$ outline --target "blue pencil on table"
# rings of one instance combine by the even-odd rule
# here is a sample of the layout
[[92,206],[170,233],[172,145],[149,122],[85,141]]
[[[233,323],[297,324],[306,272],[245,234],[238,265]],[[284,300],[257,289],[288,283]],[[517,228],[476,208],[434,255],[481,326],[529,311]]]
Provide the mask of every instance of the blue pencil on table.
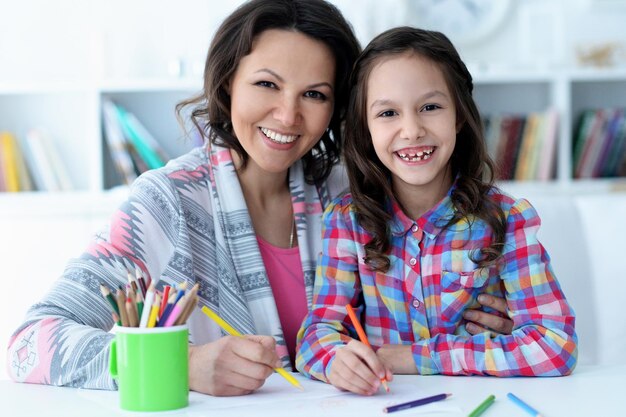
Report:
[[508,392],[507,396],[508,398],[521,408],[523,409],[531,415],[535,417],[542,417],[540,413],[535,409],[513,394]]
[[383,409],[383,412],[388,413],[394,412],[411,408],[442,400],[447,398],[453,394],[447,394],[443,393],[445,394],[441,394],[416,400],[387,407]]

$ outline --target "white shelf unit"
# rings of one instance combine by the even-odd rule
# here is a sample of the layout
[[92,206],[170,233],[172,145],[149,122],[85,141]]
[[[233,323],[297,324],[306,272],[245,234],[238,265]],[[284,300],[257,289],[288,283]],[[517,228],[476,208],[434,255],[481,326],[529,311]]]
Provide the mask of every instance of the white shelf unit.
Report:
[[474,96],[479,106],[481,113],[487,115],[494,114],[542,112],[552,108],[559,113],[559,126],[557,142],[556,171],[556,179],[549,181],[505,181],[502,186],[517,193],[530,189],[534,193],[555,194],[585,194],[626,190],[626,178],[581,180],[572,177],[572,140],[580,115],[584,110],[611,107],[626,107],[626,68],[622,69],[582,69],[535,72],[516,71],[492,73],[479,73],[474,75]]

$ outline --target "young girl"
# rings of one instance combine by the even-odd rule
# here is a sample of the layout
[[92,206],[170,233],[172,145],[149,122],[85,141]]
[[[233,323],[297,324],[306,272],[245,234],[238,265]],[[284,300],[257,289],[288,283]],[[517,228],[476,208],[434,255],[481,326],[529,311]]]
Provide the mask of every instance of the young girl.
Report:
[[[323,251],[317,269],[312,308],[298,334],[297,368],[306,375],[359,394],[375,394],[382,378],[391,379],[393,373],[516,376],[557,376],[570,374],[576,365],[577,339],[574,329],[574,314],[554,276],[548,254],[536,238],[541,219],[527,200],[512,198],[493,186],[493,165],[486,152],[479,113],[472,96],[472,78],[450,41],[441,33],[405,27],[388,30],[374,39],[363,52],[354,67],[346,129],[345,156],[352,191],[327,208],[323,221]],[[473,335],[466,330],[463,312],[477,305],[477,296],[481,291],[506,298],[515,329],[508,335],[485,332]],[[360,315],[374,352],[359,341],[345,308],[350,303]]]

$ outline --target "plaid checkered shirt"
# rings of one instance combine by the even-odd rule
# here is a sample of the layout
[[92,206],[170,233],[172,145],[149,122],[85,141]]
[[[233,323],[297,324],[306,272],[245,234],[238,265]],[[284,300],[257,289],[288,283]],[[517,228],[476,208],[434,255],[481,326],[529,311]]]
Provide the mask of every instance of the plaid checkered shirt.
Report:
[[[347,303],[354,307],[374,349],[385,344],[410,344],[417,373],[422,374],[518,376],[557,376],[570,374],[577,362],[577,341],[574,312],[567,302],[551,268],[549,255],[536,237],[541,221],[535,209],[524,199],[517,200],[494,188],[490,194],[500,205],[506,217],[506,234],[502,257],[494,266],[479,268],[470,258],[481,248],[489,245],[493,238],[492,229],[481,219],[467,219],[445,228],[454,211],[449,193],[440,203],[415,221],[407,217],[395,202],[386,202],[393,218],[388,227],[390,242],[390,269],[386,272],[374,272],[364,263],[365,245],[372,237],[358,222],[350,194],[336,200],[325,210],[323,224],[323,250],[318,261],[312,307],[298,334],[297,368],[307,376],[326,381],[336,351],[357,336],[345,309]],[[487,332],[471,336],[466,329],[463,311],[480,306],[476,298],[481,292],[507,298],[508,316],[515,322],[511,335]]]

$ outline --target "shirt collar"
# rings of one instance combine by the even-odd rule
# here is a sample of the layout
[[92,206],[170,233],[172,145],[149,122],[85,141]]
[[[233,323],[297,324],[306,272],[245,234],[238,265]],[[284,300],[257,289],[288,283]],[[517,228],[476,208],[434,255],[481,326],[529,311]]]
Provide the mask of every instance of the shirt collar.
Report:
[[408,217],[403,211],[398,202],[394,199],[387,199],[386,208],[392,215],[391,225],[390,229],[392,234],[398,236],[404,235],[410,231],[415,224],[426,233],[429,237],[434,238],[445,226],[454,215],[455,209],[451,199],[451,195],[456,186],[456,180],[444,198],[431,209],[419,218],[415,220]]

